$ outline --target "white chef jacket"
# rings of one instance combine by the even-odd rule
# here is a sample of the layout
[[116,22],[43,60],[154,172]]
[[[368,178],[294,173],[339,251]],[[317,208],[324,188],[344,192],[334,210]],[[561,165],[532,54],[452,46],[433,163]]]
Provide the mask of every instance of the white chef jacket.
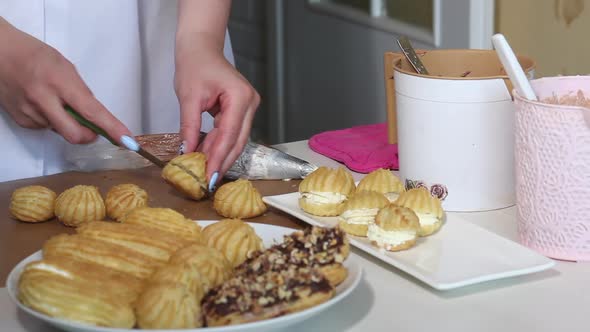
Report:
[[[0,0],[0,16],[19,29],[54,47],[75,65],[80,75],[100,102],[129,128],[133,134],[179,132],[179,104],[173,88],[174,66],[174,48],[177,17],[177,0]],[[68,166],[63,155],[70,144],[50,130],[32,130],[19,127],[4,111],[0,109],[0,145],[3,157],[0,166],[0,181],[54,174],[66,170]],[[224,53],[230,62],[234,63],[229,37],[226,32]],[[212,119],[208,114],[204,114],[202,131],[208,131],[212,126]]]

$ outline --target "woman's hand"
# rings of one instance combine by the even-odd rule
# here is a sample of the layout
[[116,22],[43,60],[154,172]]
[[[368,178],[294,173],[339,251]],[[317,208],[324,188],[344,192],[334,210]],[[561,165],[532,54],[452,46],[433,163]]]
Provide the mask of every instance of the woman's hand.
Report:
[[[239,156],[248,140],[254,115],[260,102],[260,96],[244,77],[226,60],[223,54],[223,45],[229,8],[228,1],[217,0],[179,1],[179,24],[176,41],[176,62],[175,87],[181,110],[181,125],[180,133],[183,140],[183,152],[190,152],[198,148],[208,156],[207,176],[215,182],[215,173],[221,176],[227,171]],[[206,111],[215,117],[214,128],[200,145],[198,140],[201,127],[201,114]]]
[[64,111],[64,105],[69,105],[86,118],[104,129],[113,137],[117,139],[124,135],[129,135],[129,130],[119,121],[94,97],[77,72],[73,64],[66,59],[56,50],[33,37],[15,28],[0,17],[0,39],[4,45],[0,48],[0,104],[16,123],[22,127],[33,129],[51,128],[72,144],[89,143],[95,139],[96,135],[88,129],[78,124],[69,114]]
[[214,128],[209,133],[198,149],[208,155],[208,178],[216,171],[222,176],[239,156],[248,140],[253,118],[260,101],[260,97],[252,87],[221,54],[196,54],[205,52],[194,51],[179,57],[175,78],[177,94],[179,99],[181,110],[181,120],[180,133],[183,140],[183,152],[194,151],[199,144],[198,139],[201,126],[201,113],[207,111],[214,116]]

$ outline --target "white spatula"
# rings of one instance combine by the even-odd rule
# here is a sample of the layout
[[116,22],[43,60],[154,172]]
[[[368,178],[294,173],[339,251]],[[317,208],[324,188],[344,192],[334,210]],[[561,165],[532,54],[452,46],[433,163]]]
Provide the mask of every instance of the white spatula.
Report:
[[492,38],[492,42],[502,64],[519,95],[529,100],[538,100],[528,80],[513,51],[503,34],[495,34]]
[[[501,34],[495,34],[492,38],[493,45],[497,52],[501,62],[519,95],[529,100],[538,101],[538,99],[515,55],[504,36]],[[590,109],[585,109],[583,113],[586,124],[590,129]]]

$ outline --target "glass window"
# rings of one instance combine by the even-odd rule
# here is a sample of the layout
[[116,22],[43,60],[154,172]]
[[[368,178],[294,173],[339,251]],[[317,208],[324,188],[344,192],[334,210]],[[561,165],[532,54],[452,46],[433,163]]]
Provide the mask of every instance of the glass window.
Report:
[[324,2],[353,8],[361,11],[368,14],[370,13],[370,5],[371,0],[325,0],[321,1],[321,0],[318,2]]
[[342,9],[356,11],[359,13],[365,14],[370,17],[386,17],[432,32],[433,30],[433,0],[310,0],[310,3],[321,4],[332,6],[342,7]]
[[433,0],[386,0],[386,15],[397,20],[424,28],[432,31],[433,25]]

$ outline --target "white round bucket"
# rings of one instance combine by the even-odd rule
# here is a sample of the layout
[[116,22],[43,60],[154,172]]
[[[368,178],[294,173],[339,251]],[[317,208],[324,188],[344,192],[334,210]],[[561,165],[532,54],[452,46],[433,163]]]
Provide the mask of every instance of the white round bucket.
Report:
[[[494,51],[472,50],[436,50],[423,52],[422,60],[430,72],[429,76],[419,75],[405,68],[404,60],[399,59],[394,72],[396,108],[397,112],[397,135],[400,169],[400,176],[408,188],[424,186],[442,200],[443,208],[448,211],[481,211],[502,208],[515,204],[514,166],[514,107],[506,76],[500,71],[502,67]],[[533,61],[527,60],[530,64],[526,69],[531,75]]]

